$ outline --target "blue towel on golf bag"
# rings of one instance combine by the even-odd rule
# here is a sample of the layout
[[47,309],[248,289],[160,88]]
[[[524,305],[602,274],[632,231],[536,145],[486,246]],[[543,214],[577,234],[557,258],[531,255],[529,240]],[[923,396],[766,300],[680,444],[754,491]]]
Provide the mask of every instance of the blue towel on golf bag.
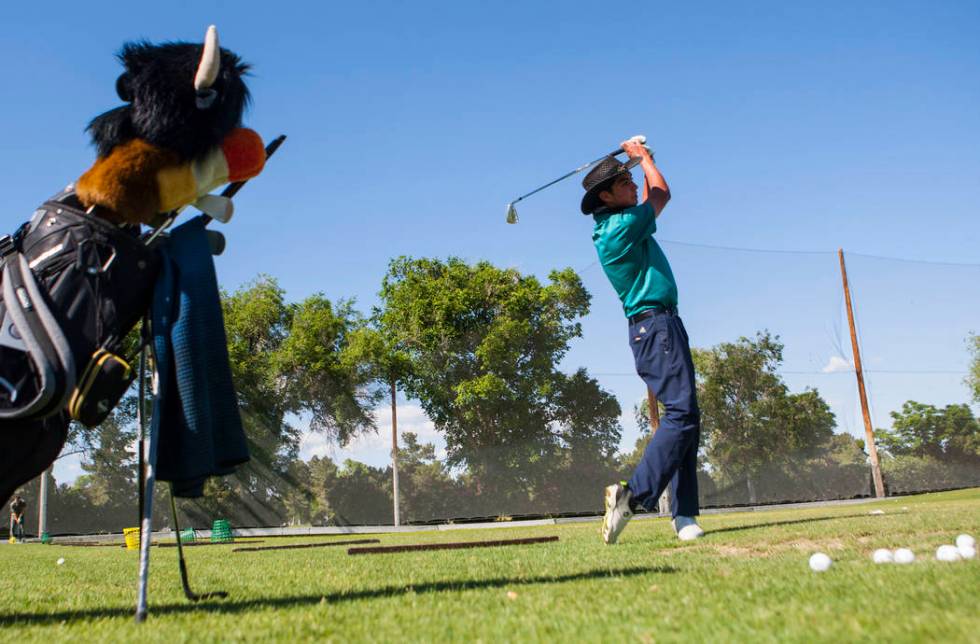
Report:
[[174,229],[160,248],[162,262],[152,304],[152,328],[158,375],[158,392],[154,399],[151,431],[158,436],[157,479],[172,482],[175,496],[201,497],[206,477],[233,473],[235,466],[250,460],[231,375],[221,304],[211,251],[206,238],[205,219],[202,215]]

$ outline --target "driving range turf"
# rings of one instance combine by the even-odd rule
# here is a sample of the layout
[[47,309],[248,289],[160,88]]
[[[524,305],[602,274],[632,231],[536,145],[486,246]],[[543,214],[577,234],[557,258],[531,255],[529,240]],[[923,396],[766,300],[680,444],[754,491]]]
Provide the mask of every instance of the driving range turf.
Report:
[[[705,515],[702,520],[708,536],[696,542],[678,542],[665,518],[634,520],[614,547],[600,543],[598,522],[500,529],[374,535],[385,545],[558,536],[561,541],[514,547],[427,551],[354,557],[344,547],[233,553],[234,544],[186,551],[191,585],[195,591],[227,590],[230,598],[191,605],[182,595],[174,548],[152,550],[149,619],[140,626],[133,621],[138,553],[120,548],[87,548],[26,544],[0,545],[0,631],[8,641],[120,641],[201,642],[234,640],[401,641],[475,640],[666,641],[854,641],[976,641],[980,630],[980,559],[949,564],[934,560],[935,549],[964,532],[980,538],[980,488],[858,504]],[[869,557],[874,548],[910,547],[918,557],[913,565],[874,565]],[[806,561],[817,550],[831,555],[835,564],[825,573],[812,573]],[[307,536],[276,540],[276,544],[310,543]],[[351,539],[338,534],[322,541]]]

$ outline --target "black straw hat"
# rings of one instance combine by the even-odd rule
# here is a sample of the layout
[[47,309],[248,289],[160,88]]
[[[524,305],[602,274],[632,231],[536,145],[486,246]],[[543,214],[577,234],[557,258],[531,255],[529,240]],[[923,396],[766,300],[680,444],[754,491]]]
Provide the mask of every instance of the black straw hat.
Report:
[[599,197],[599,193],[608,189],[606,182],[622,174],[629,172],[631,168],[639,164],[642,159],[638,157],[630,159],[624,163],[610,155],[604,159],[584,177],[582,184],[586,191],[581,203],[581,212],[586,215],[591,214],[604,204]]

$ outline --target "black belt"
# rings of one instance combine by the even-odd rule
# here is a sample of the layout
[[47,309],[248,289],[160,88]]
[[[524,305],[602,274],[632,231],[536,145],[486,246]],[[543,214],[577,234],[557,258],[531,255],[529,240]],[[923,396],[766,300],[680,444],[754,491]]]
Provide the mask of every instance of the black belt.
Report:
[[629,325],[635,324],[645,319],[659,315],[674,315],[677,313],[677,309],[673,307],[667,307],[665,308],[653,308],[642,311],[639,313],[628,318]]

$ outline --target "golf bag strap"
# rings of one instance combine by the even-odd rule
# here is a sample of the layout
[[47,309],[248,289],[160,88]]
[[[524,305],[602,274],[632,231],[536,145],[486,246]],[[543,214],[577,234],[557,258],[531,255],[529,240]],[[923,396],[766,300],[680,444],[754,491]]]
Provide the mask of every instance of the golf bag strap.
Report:
[[68,342],[58,322],[47,303],[26,258],[18,251],[7,256],[3,264],[3,300],[35,366],[40,383],[37,394],[33,399],[13,408],[0,411],[0,420],[11,420],[32,417],[43,417],[63,408],[75,385],[75,374],[74,361]]

